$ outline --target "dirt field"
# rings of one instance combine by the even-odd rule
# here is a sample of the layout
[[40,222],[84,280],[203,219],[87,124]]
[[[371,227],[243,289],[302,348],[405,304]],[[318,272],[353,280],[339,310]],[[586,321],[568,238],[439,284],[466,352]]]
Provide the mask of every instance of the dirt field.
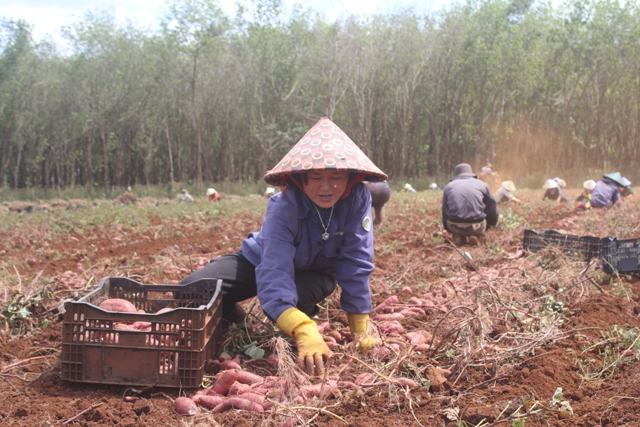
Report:
[[[414,194],[394,194],[387,208],[387,221],[375,231],[376,268],[371,281],[375,307],[394,294],[399,302],[390,310],[396,313],[408,307],[420,307],[399,320],[405,333],[382,334],[385,351],[373,356],[360,356],[348,341],[338,343],[326,378],[338,381],[339,389],[328,397],[296,401],[289,395],[263,414],[239,411],[183,417],[175,411],[171,400],[195,390],[157,389],[134,392],[126,387],[71,383],[60,379],[61,325],[55,310],[61,298],[84,296],[105,276],[125,276],[144,283],[174,283],[210,258],[236,250],[245,234],[259,228],[262,215],[260,209],[215,217],[197,214],[199,210],[210,212],[212,208],[204,203],[193,206],[185,218],[141,213],[140,227],[108,222],[60,232],[51,218],[39,227],[27,215],[56,215],[53,208],[48,214],[7,211],[0,213],[3,222],[19,224],[1,231],[5,304],[17,295],[6,283],[18,283],[29,304],[30,318],[14,324],[17,337],[0,336],[0,426],[50,426],[54,425],[113,426],[207,425],[244,426],[282,425],[353,426],[636,426],[640,425],[640,306],[640,280],[637,274],[606,275],[597,261],[589,263],[550,248],[534,254],[522,251],[524,229],[556,229],[571,234],[631,238],[640,236],[639,198],[635,197],[616,210],[575,213],[571,205],[540,201],[542,192],[517,193],[527,203],[501,207],[501,224],[488,232],[483,246],[454,248],[440,224],[441,191]],[[320,313],[318,321],[330,320],[329,331],[345,332],[348,325],[334,295]],[[263,345],[274,335],[252,300],[244,304],[253,309],[254,339]],[[265,376],[277,373],[268,361],[241,356],[243,369]],[[406,334],[422,330],[427,346],[417,351]],[[233,352],[238,334],[223,336],[227,350]],[[401,385],[397,378],[411,378],[419,387]],[[230,198],[219,203],[243,205],[242,198]],[[83,206],[86,218],[99,207]],[[211,363],[206,375],[216,375],[217,367]],[[577,195],[577,190],[568,190],[570,201]],[[552,400],[558,387],[563,393]]]

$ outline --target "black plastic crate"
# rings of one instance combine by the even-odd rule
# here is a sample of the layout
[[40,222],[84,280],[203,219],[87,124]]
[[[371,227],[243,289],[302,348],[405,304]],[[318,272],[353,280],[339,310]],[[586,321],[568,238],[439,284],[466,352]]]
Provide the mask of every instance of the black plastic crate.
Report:
[[623,273],[630,272],[640,272],[640,239],[635,239],[619,240],[614,237],[606,237],[601,240],[601,256],[602,268],[604,272],[611,274],[615,271]]
[[601,250],[601,239],[593,236],[580,236],[568,234],[563,234],[556,230],[544,230],[540,232],[528,229],[524,231],[523,248],[531,252],[537,252],[550,246],[556,247],[564,253],[568,255],[574,256],[588,261],[593,258],[599,258]]
[[[77,301],[65,301],[63,305],[62,366],[61,375],[63,379],[78,382],[123,385],[196,388],[201,385],[206,363],[219,350],[221,322],[221,296],[222,280],[203,279],[184,285],[155,285],[143,284],[127,278],[114,277],[102,279],[97,289]],[[106,298],[121,298],[132,302],[137,309],[142,309],[150,313],[127,313],[106,311],[98,306]],[[138,321],[150,322],[150,330],[121,330],[122,324]],[[173,308],[167,312],[156,314],[162,308]]]

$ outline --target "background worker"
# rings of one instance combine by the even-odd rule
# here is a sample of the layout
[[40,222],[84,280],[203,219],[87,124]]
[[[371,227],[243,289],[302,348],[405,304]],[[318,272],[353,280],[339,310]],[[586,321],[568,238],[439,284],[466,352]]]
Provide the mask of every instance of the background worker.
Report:
[[478,245],[480,241],[479,237],[484,235],[486,229],[496,225],[498,220],[498,211],[496,202],[487,184],[477,178],[469,164],[461,163],[454,168],[454,176],[444,189],[442,205],[442,220],[444,228],[453,235],[454,243],[459,246],[467,242],[473,245]]
[[631,188],[631,183],[626,177],[622,177],[622,183],[624,187],[621,191],[621,196],[623,200],[629,199],[629,198],[633,197],[634,193],[632,189]]
[[561,190],[560,185],[555,179],[549,179],[545,181],[545,182],[542,188],[545,189],[545,192],[542,199],[543,201],[547,199],[557,202],[568,202],[568,199],[563,195]]
[[181,283],[188,283],[203,278],[223,279],[225,288],[222,300],[223,319],[233,322],[242,321],[246,315],[238,303],[257,295],[265,315],[283,331],[295,340],[300,363],[307,373],[322,375],[330,352],[312,317],[319,312],[318,304],[333,293],[338,283],[341,288],[340,305],[347,313],[351,333],[360,351],[368,351],[380,341],[372,336],[369,317],[372,307],[369,278],[373,268],[373,230],[371,216],[371,194],[362,181],[380,182],[388,179],[346,135],[329,119],[322,117],[264,178],[267,184],[280,187],[282,191],[270,197],[261,230],[244,239],[238,252],[210,260],[209,264],[189,275]]
[[429,185],[429,189],[433,191],[440,191],[440,187],[436,184],[438,183],[432,183]]
[[403,188],[402,191],[405,192],[415,193],[417,191],[408,183],[406,183]]
[[274,194],[275,194],[275,189],[272,187],[267,187],[266,191],[265,189],[264,197],[269,198]]
[[558,177],[553,178],[553,180],[558,184],[561,189],[566,187],[566,182],[562,179]]
[[590,179],[583,182],[583,190],[576,200],[578,203],[575,208],[576,211],[581,211],[591,209],[591,191],[595,188],[596,184],[595,180]]
[[375,216],[374,221],[374,225],[379,226],[384,220],[384,205],[389,201],[391,194],[391,189],[386,180],[382,182],[367,182],[365,183],[371,194],[372,206]]
[[478,174],[478,178],[487,184],[489,188],[493,190],[499,181],[499,177],[497,173],[493,169],[492,163],[488,162],[481,169],[480,174]]
[[194,201],[193,197],[190,195],[186,189],[182,189],[178,195],[178,199],[180,202],[184,202],[193,203]]
[[221,196],[220,195],[214,188],[208,188],[206,192],[206,196],[209,202],[214,202],[220,199]]
[[498,204],[513,201],[519,203],[523,203],[517,198],[513,194],[516,190],[515,184],[511,181],[503,181],[500,188],[498,190],[495,195],[495,199]]
[[602,179],[598,181],[591,193],[591,204],[593,208],[608,208],[622,203],[621,191],[624,189],[624,185],[621,174],[618,172],[614,172],[603,175]]

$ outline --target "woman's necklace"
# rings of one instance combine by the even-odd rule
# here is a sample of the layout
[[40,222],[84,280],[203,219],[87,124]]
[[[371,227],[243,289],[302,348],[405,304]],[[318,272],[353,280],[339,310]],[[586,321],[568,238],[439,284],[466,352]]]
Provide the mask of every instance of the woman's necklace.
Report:
[[314,203],[314,206],[321,222],[321,224],[325,232],[322,234],[322,238],[325,242],[326,241],[330,238],[330,234],[328,233],[328,229],[331,221],[334,208],[335,205],[331,207],[330,217],[326,226],[325,226],[322,218],[318,209],[316,205]]

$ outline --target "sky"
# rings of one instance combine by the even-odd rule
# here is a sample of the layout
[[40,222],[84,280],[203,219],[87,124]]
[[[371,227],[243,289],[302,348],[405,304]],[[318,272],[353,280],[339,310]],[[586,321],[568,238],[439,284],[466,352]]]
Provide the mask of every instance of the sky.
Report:
[[[166,9],[166,0],[5,0],[1,0],[0,5],[0,18],[17,20],[21,19],[32,25],[32,33],[34,40],[39,41],[49,35],[56,44],[63,42],[60,32],[60,28],[82,19],[87,12],[101,10],[112,12],[118,22],[125,23],[127,19],[137,22],[138,26],[142,28],[156,28]],[[297,0],[297,3],[308,5],[315,10],[325,14],[328,19],[332,19],[345,13],[363,15],[396,11],[409,7],[413,7],[420,12],[432,12],[441,8],[453,0]],[[228,15],[234,15],[235,11],[234,0],[218,0],[218,4]],[[285,5],[293,4],[295,0],[284,0]]]

